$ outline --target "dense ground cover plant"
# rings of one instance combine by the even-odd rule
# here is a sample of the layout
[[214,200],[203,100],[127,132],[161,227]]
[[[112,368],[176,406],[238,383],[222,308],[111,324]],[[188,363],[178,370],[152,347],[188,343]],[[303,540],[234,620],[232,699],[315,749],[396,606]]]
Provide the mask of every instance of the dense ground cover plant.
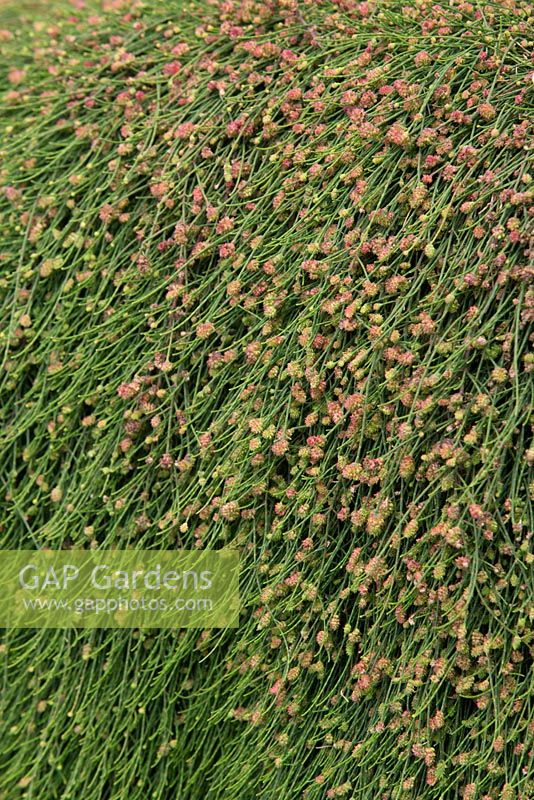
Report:
[[1,33],[0,289],[2,306],[1,547],[239,548],[242,554],[242,622],[238,631],[6,631],[0,647],[2,666],[0,798],[228,800],[333,798],[525,800],[533,796],[532,635],[532,317],[532,12],[527,2],[296,2],[58,2],[27,8],[23,22],[5,11]]

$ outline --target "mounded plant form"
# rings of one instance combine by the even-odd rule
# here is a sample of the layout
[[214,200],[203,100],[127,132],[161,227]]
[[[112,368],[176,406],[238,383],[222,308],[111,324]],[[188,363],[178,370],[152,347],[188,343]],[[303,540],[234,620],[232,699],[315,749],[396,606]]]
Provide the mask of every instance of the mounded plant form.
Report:
[[534,795],[529,769],[533,754],[532,349],[532,179],[533,15],[527,0],[426,2],[323,0],[103,2],[53,0],[1,10],[0,272],[2,391],[0,547],[5,548],[240,549],[241,561],[241,626],[232,630],[6,630],[1,641],[0,800],[325,800],[527,800]]

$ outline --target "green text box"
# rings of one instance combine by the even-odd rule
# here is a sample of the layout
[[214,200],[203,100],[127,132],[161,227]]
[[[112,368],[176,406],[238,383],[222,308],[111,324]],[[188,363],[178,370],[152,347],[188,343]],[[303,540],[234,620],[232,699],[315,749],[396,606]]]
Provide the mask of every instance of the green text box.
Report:
[[237,627],[239,610],[239,556],[236,550],[215,551],[95,550],[28,550],[0,550],[0,627],[73,628],[214,628]]

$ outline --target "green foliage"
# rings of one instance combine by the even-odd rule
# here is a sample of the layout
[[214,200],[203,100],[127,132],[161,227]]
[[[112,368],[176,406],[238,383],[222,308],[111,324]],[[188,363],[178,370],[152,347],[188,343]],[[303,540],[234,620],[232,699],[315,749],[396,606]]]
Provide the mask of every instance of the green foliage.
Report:
[[0,548],[240,548],[243,562],[241,626],[229,631],[5,631],[0,651],[2,666],[0,800],[147,800],[320,800],[338,797],[356,800],[526,800],[532,796],[532,507],[532,173],[532,12],[524,1],[429,3],[271,0],[267,2],[54,2],[44,8],[8,12],[0,34],[0,283],[1,325]]

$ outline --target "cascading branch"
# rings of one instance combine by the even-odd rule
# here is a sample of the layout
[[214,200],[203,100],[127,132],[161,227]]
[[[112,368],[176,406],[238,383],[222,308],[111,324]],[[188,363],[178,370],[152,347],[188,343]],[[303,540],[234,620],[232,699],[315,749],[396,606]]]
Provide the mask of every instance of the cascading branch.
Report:
[[339,797],[356,800],[525,800],[533,796],[532,575],[532,319],[532,178],[533,16],[527,0],[399,4],[395,0],[91,2],[58,0],[3,14],[1,41],[0,285],[2,309],[1,548],[239,548],[242,554],[242,621],[238,631],[5,631],[2,646],[0,800],[20,797],[46,799],[320,800]]

